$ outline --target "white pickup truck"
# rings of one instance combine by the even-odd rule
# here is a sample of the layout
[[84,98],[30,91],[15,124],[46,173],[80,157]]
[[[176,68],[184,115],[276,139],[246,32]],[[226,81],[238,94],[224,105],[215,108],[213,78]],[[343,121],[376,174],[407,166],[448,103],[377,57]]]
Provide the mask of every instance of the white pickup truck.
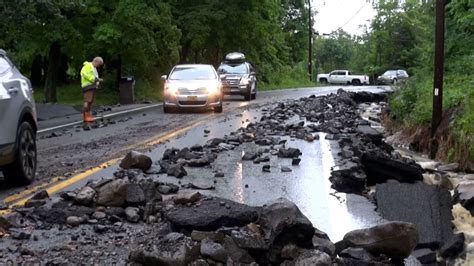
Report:
[[367,85],[370,83],[369,78],[367,75],[352,75],[351,71],[345,70],[335,70],[327,74],[318,74],[317,77],[317,81],[321,83],[342,84],[362,85],[363,84]]

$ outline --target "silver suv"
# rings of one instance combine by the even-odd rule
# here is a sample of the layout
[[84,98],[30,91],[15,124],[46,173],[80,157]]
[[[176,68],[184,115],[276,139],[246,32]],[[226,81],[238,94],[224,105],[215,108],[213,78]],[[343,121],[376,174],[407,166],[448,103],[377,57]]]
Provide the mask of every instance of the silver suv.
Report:
[[37,128],[35,107],[32,88],[30,81],[22,75],[6,55],[6,52],[0,49],[0,168],[6,180],[18,184],[27,184],[32,182],[35,176],[37,160],[36,143],[36,134]]
[[245,55],[241,53],[235,52],[227,54],[225,59],[220,65],[217,70],[220,76],[222,83],[223,89],[223,93],[227,95],[240,95],[244,96],[245,100],[249,101],[256,98],[257,90],[257,82],[255,70],[251,64],[245,60]]

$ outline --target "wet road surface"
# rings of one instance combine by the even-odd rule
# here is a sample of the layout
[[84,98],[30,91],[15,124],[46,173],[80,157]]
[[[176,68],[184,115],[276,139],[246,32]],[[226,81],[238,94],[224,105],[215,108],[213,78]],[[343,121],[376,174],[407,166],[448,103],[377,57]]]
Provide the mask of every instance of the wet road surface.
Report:
[[[161,108],[143,113],[139,113],[130,118],[126,117],[104,127],[86,131],[74,128],[68,130],[58,137],[50,138],[40,135],[38,142],[39,158],[38,181],[28,188],[3,188],[0,192],[0,199],[10,203],[19,202],[43,185],[51,193],[78,188],[91,180],[110,177],[118,168],[116,163],[129,149],[145,151],[155,162],[160,159],[165,149],[173,147],[178,148],[190,147],[195,144],[203,144],[210,139],[227,135],[248,123],[258,121],[262,114],[262,109],[277,102],[312,95],[322,95],[338,91],[339,87],[328,87],[260,92],[256,101],[246,102],[237,97],[232,97],[225,102],[223,114],[215,114],[210,112],[163,114]],[[240,146],[234,150],[221,153],[211,169],[187,168],[189,175],[180,180],[164,175],[152,176],[164,182],[180,183],[213,184],[217,189],[203,192],[252,205],[261,205],[273,199],[285,197],[295,202],[316,227],[328,233],[333,241],[340,240],[347,231],[379,223],[381,219],[374,210],[374,205],[361,196],[336,193],[330,188],[329,173],[334,165],[337,143],[323,139],[325,134],[320,134],[320,140],[313,143],[288,138],[287,146],[301,149],[303,154],[300,166],[291,166],[291,160],[271,157],[271,173],[262,173],[262,165],[240,160],[243,152],[261,148],[249,143]],[[367,90],[373,92],[387,91],[389,87],[344,87],[352,91]],[[214,178],[214,170],[224,171],[225,178]],[[280,166],[289,166],[293,172],[281,173]],[[209,130],[208,134],[204,134],[204,129]],[[97,167],[89,171],[84,171],[92,167]]]

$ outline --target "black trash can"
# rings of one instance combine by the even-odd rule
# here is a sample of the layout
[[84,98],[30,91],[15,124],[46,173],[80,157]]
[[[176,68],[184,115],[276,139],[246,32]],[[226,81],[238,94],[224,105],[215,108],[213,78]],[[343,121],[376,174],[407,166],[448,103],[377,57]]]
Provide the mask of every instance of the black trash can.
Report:
[[127,76],[121,78],[119,84],[119,103],[122,104],[133,104],[134,102],[134,90],[135,80],[133,76]]

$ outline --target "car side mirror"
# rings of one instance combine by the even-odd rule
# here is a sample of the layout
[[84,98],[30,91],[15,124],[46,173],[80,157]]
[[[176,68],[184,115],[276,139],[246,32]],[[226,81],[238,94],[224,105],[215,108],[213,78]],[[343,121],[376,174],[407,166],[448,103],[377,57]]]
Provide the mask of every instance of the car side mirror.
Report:
[[167,79],[167,75],[162,75],[161,78],[161,80],[166,80]]

